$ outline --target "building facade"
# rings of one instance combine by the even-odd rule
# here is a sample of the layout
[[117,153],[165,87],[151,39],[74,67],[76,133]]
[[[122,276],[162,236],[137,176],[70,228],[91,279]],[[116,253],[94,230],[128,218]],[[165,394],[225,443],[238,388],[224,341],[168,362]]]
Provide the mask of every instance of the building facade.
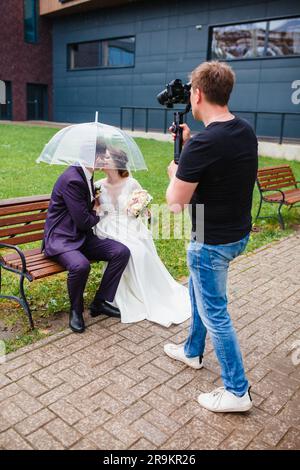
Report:
[[0,120],[6,119],[23,121],[29,119],[52,119],[52,47],[51,20],[39,16],[39,0],[9,0],[0,2],[0,79],[5,85],[5,100],[0,106]]
[[[172,119],[172,110],[165,116],[164,109],[158,103],[156,97],[169,81],[179,77],[185,83],[192,69],[205,60],[216,59],[226,61],[232,66],[236,74],[236,83],[230,102],[230,108],[251,122],[260,136],[278,136],[282,133],[287,138],[300,138],[300,0],[210,0],[150,0],[40,0],[40,23],[48,21],[40,46],[45,48],[39,60],[43,65],[27,67],[29,73],[35,73],[35,77],[26,79],[26,83],[50,83],[51,68],[49,64],[49,22],[52,26],[53,120],[64,122],[80,122],[93,120],[95,110],[99,111],[101,121],[120,126],[120,110],[123,106],[123,127],[131,127],[133,115],[135,127],[144,128],[147,112],[149,129],[163,129]],[[0,47],[13,41],[9,34],[5,39],[1,30]],[[26,51],[22,50],[13,65],[24,59]],[[188,123],[196,130],[200,126],[194,123],[190,112]],[[8,0],[7,4],[20,4],[24,1]],[[0,79],[9,80],[1,75],[1,55],[0,62]],[[22,38],[19,26],[18,35]]]
[[[92,120],[97,109],[103,122],[120,125],[120,107],[159,107],[156,96],[171,79],[179,78],[187,82],[189,72],[202,61],[216,59],[228,61],[236,73],[236,84],[230,103],[231,109],[240,113],[255,125],[259,135],[271,136],[279,135],[282,124],[285,137],[300,137],[300,117],[296,113],[300,113],[300,4],[298,0],[272,1],[253,0],[173,1],[160,0],[128,2],[117,7],[106,7],[107,2],[67,2],[59,6],[68,5],[64,15],[56,16],[52,8],[53,41],[54,120],[78,122]],[[149,128],[162,128],[164,117],[162,111],[149,111]],[[135,125],[143,127],[145,120],[145,110],[135,110]],[[124,126],[131,126],[131,110],[124,110]],[[70,11],[73,3],[80,3],[81,11]],[[92,10],[84,9],[89,5]],[[280,113],[291,113],[284,116]]]

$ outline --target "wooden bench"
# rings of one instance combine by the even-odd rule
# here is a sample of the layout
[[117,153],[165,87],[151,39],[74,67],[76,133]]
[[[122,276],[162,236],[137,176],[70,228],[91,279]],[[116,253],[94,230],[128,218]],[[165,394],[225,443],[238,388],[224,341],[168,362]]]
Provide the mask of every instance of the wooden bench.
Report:
[[[279,204],[278,211],[278,218],[281,228],[284,230],[285,226],[281,211],[282,206],[289,206],[290,210],[295,204],[300,202],[300,189],[298,186],[299,181],[296,181],[295,177],[291,168],[289,165],[281,165],[274,167],[268,167],[259,169],[257,175],[257,183],[260,194],[260,199],[259,208],[255,220],[266,217],[259,217],[259,216],[263,202]],[[267,192],[273,193],[266,195]]]
[[[43,237],[45,220],[50,199],[49,195],[40,195],[42,196],[27,197],[3,200],[0,200],[0,299],[16,300],[24,309],[28,317],[31,329],[34,329],[34,324],[29,304],[28,304],[24,290],[24,280],[26,279],[31,282],[43,278],[65,271],[63,267],[51,259],[47,258],[41,251],[41,248],[29,249],[22,251],[19,246],[37,241],[42,241]],[[19,289],[20,297],[12,295],[3,295],[1,292],[1,268],[19,275],[20,276]],[[6,253],[11,251],[12,249],[13,253]]]

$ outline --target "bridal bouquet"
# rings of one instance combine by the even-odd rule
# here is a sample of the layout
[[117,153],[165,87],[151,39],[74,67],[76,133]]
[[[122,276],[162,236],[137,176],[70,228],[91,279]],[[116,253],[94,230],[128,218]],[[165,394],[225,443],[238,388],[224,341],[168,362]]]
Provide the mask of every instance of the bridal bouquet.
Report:
[[96,182],[94,186],[95,192],[95,197],[98,198],[100,196],[101,192],[101,184],[98,182]]
[[127,212],[128,214],[137,218],[141,215],[145,215],[150,216],[150,211],[149,213],[148,207],[152,199],[153,199],[151,195],[145,190],[135,190],[131,195],[128,201],[127,206]]

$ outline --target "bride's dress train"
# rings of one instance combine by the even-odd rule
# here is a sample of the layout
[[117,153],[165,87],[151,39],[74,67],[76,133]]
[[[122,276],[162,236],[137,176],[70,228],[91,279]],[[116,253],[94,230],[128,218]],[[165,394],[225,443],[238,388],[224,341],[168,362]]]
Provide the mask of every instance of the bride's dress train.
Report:
[[184,322],[191,316],[191,307],[188,289],[174,280],[158,256],[151,233],[141,219],[127,215],[127,203],[133,191],[137,189],[142,189],[138,182],[132,177],[127,177],[117,185],[110,185],[106,179],[100,180],[101,188],[100,201],[102,210],[105,214],[95,228],[95,234],[100,238],[110,238],[121,242],[129,248],[131,253],[130,259],[121,279],[113,304],[121,310],[121,322],[126,323],[137,322],[145,319],[169,327],[172,323],[177,324]]

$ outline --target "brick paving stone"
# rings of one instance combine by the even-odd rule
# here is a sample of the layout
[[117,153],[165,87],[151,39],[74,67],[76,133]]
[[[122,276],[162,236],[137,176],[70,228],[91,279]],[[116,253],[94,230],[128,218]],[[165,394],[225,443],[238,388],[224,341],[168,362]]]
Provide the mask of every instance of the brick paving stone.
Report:
[[16,384],[28,393],[34,397],[38,397],[38,396],[43,394],[49,390],[42,384],[32,376],[25,376],[17,382],[16,383]]
[[73,406],[66,401],[65,399],[61,399],[49,406],[49,409],[54,412],[57,416],[64,420],[64,421],[70,425],[73,425],[78,421],[83,418],[83,414]]
[[286,423],[281,421],[280,420],[275,418],[271,418],[266,424],[266,425],[259,435],[258,434],[258,439],[260,439],[265,442],[265,443],[275,447],[287,432],[289,428],[289,424]]
[[29,363],[29,360],[26,354],[22,355],[17,358],[12,360],[8,360],[3,364],[0,367],[2,375],[3,374],[7,374],[8,372],[21,367]]
[[151,363],[150,363],[140,368],[141,372],[148,376],[153,378],[154,379],[159,383],[167,382],[170,378],[170,374],[157,367]]
[[133,450],[155,450],[156,448],[156,446],[152,443],[143,438],[141,438],[128,449]]
[[78,421],[74,426],[75,429],[79,432],[84,435],[88,434],[95,429],[102,425],[108,420],[112,417],[112,415],[104,410],[99,409],[88,416],[87,416]]
[[199,413],[200,408],[199,404],[195,401],[189,401],[173,412],[170,417],[174,420],[181,425],[184,425],[193,418],[193,417],[198,415]]
[[134,324],[121,324],[118,319],[100,318],[89,323],[85,334],[78,337],[67,330],[9,355],[6,362],[0,365],[0,449],[117,449],[146,449],[194,450],[216,449],[300,449],[300,366],[292,364],[292,344],[300,340],[300,288],[298,268],[300,261],[300,235],[295,235],[240,257],[231,264],[229,276],[229,308],[238,334],[255,405],[247,414],[214,414],[200,407],[197,401],[199,393],[209,391],[222,384],[219,365],[209,337],[206,346],[203,369],[196,371],[167,357],[162,348],[167,342],[182,343],[188,334],[189,322],[167,328],[145,321]]
[[141,418],[132,424],[133,429],[140,433],[143,437],[150,441],[154,444],[158,446],[161,446],[167,439],[167,435],[163,432],[156,426],[150,423],[143,418]]
[[57,401],[61,398],[68,395],[73,392],[73,387],[68,384],[64,383],[44,394],[39,397],[40,402],[46,406],[48,406],[53,403]]
[[108,380],[109,381],[119,385],[126,388],[126,389],[130,388],[136,384],[135,380],[132,379],[127,376],[118,370],[114,369],[116,370],[112,370],[106,374],[103,378]]
[[60,450],[64,449],[64,446],[43,428],[42,428],[40,429],[39,429],[33,433],[27,436],[27,438],[34,449],[39,450]]
[[143,400],[147,403],[153,408],[159,411],[168,416],[169,415],[178,408],[172,403],[168,402],[168,397],[166,397],[166,399],[163,398],[154,391],[150,392],[150,393],[143,397]]
[[38,411],[43,408],[43,406],[39,401],[38,399],[33,397],[26,392],[25,391],[21,391],[21,392],[17,394],[12,397],[12,401],[21,409],[27,414],[30,415],[37,412]]
[[180,423],[179,425],[173,418],[167,416],[163,413],[156,410],[152,410],[150,411],[144,415],[144,419],[148,421],[154,425],[159,427],[160,431],[161,430],[168,435],[168,434],[172,434],[176,432],[180,427]]
[[95,444],[91,442],[87,439],[82,439],[79,441],[74,445],[69,449],[71,450],[95,450]]
[[290,428],[283,438],[279,443],[276,448],[278,449],[287,450],[291,449],[292,450],[299,450],[300,448],[300,430],[295,428]]
[[196,375],[200,371],[196,371],[190,368],[185,368],[185,369],[181,371],[174,377],[169,380],[168,385],[168,386],[174,388],[172,389],[178,390],[182,387],[190,382],[194,379]]
[[4,419],[4,421],[9,422],[11,426],[21,421],[27,417],[27,414],[12,401],[11,402],[8,398],[7,400],[2,402],[0,405],[0,415],[1,419]]
[[195,417],[187,424],[185,428],[186,432],[194,438],[200,439],[204,441],[207,440],[208,442],[212,439],[216,447],[226,438],[226,433],[221,432],[210,425],[199,419]]
[[90,400],[92,404],[95,409],[100,408],[114,415],[125,409],[125,405],[112,397],[103,391],[101,391],[92,397]]
[[127,449],[129,447],[139,440],[140,434],[129,427],[129,423],[124,419],[123,420],[118,416],[111,419],[102,426],[115,437],[124,443]]
[[194,437],[190,435],[186,432],[185,428],[181,428],[161,446],[161,449],[168,450],[172,450],[177,451],[178,449],[183,450],[187,449],[192,443]]
[[143,401],[140,400],[124,410],[121,414],[120,417],[124,419],[129,423],[136,421],[148,412],[151,408],[148,404]]
[[2,417],[1,416],[0,425],[0,433],[8,429],[9,427],[10,429],[11,424]]
[[184,369],[185,365],[177,361],[171,359],[167,357],[159,357],[152,362],[152,364],[160,368],[166,372],[172,375],[174,375],[178,373]]
[[4,374],[0,374],[0,389],[11,383],[11,379],[10,379],[6,376]]
[[42,367],[39,364],[34,362],[30,362],[30,363],[24,365],[16,369],[7,372],[7,375],[11,380],[15,381],[38,370]]
[[8,398],[13,396],[14,395],[15,395],[21,391],[21,389],[17,383],[10,383],[10,384],[6,386],[0,390],[0,402],[7,399]]
[[4,433],[0,433],[0,447],[7,450],[32,450],[32,448],[14,429],[10,429]]
[[106,449],[115,450],[121,450],[126,448],[126,445],[119,440],[114,437],[109,433],[101,427],[91,432],[88,437],[90,441],[92,441],[95,445],[97,449],[108,450]]
[[34,378],[35,378],[44,385],[47,389],[51,390],[51,389],[60,385],[64,382],[63,381],[52,373],[46,369],[43,369],[33,374]]
[[68,448],[75,444],[81,437],[80,433],[59,418],[57,418],[44,426],[44,429],[54,436],[57,440],[61,442],[65,448]]
[[159,384],[155,379],[151,377],[147,377],[144,381],[139,383],[135,386],[130,389],[133,394],[134,394],[136,398],[140,398],[142,397],[152,390],[156,388]]
[[20,422],[15,426],[16,430],[21,434],[26,436],[27,435],[32,433],[56,417],[52,412],[45,408],[32,415]]

